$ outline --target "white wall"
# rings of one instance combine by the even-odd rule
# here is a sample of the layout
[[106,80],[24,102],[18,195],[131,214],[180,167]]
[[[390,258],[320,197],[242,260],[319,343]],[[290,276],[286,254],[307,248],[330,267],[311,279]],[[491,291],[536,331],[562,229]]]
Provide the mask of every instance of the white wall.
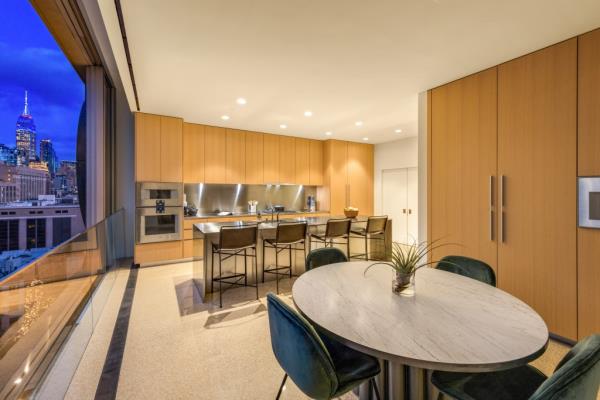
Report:
[[389,142],[374,145],[374,213],[377,215],[381,213],[382,199],[381,200],[382,186],[382,171],[386,169],[392,169],[414,167],[418,166],[418,137],[411,137]]

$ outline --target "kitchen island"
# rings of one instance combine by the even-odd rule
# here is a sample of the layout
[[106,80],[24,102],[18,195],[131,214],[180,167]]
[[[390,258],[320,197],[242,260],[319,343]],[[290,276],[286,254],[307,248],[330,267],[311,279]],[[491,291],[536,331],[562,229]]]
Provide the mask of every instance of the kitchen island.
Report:
[[[194,254],[204,254],[203,258],[195,258],[193,262],[193,276],[194,282],[203,300],[210,290],[212,260],[211,256],[212,244],[218,242],[220,229],[223,226],[243,226],[258,224],[257,263],[258,279],[262,279],[262,273],[264,265],[270,266],[275,264],[274,250],[270,249],[266,251],[267,255],[262,254],[262,243],[264,239],[274,238],[277,225],[277,218],[262,218],[264,219],[243,220],[213,223],[208,222],[194,224],[193,228],[194,248]],[[308,233],[324,231],[328,219],[346,218],[342,216],[326,217],[322,216],[290,218],[286,216],[285,218],[280,218],[278,222],[306,222],[308,226]],[[372,240],[369,246],[371,256],[381,258],[391,252],[391,219],[385,233],[386,242],[379,240]],[[297,276],[304,272],[304,251],[293,251],[292,258],[292,274]],[[223,273],[243,270],[243,257],[233,257],[223,262]],[[351,254],[364,253],[364,241],[360,239],[351,240]],[[352,220],[352,229],[366,226],[367,218],[360,216]],[[254,283],[256,279],[253,268],[248,268],[248,282]],[[288,251],[284,250],[279,257],[285,263],[288,259]],[[273,280],[277,275],[267,274],[264,280]],[[322,244],[313,244],[312,249],[322,247]],[[340,249],[345,250],[345,245],[339,245]],[[218,289],[218,282],[213,285]],[[307,253],[309,239],[307,236]]]

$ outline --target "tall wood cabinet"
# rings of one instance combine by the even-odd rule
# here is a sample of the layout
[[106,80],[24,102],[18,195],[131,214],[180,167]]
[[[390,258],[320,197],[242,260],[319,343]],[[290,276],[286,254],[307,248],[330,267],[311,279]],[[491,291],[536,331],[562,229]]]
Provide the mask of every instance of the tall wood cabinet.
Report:
[[296,175],[296,163],[295,159],[296,155],[295,148],[295,143],[296,139],[294,137],[284,136],[279,136],[279,149],[278,153],[279,163],[279,172],[278,183],[295,183]]
[[236,184],[245,182],[245,173],[246,165],[245,158],[246,154],[245,141],[246,136],[244,131],[232,129],[227,129],[226,134],[226,183],[232,183]]
[[[600,28],[578,37],[578,176],[600,176]],[[599,263],[600,257],[600,229],[578,228],[578,315],[579,323],[578,335],[580,339],[600,331],[600,273]]]
[[135,170],[136,181],[165,182],[181,182],[183,178],[183,120],[179,118],[140,113],[135,113]]
[[310,147],[311,141],[308,139],[299,138],[295,138],[295,181],[297,184],[308,185],[310,184]]
[[432,255],[433,259],[438,260],[445,255],[451,254],[467,256],[483,260],[495,269],[497,264],[497,245],[495,200],[497,173],[497,67],[487,70],[431,90],[431,198],[431,238],[443,238],[446,242],[459,244],[437,248]]
[[205,178],[205,159],[204,161],[205,144],[204,125],[184,123],[183,128],[183,182],[187,183],[204,182]]
[[226,153],[226,146],[227,142],[226,129],[212,126],[205,126],[205,151],[204,155],[205,167],[205,183],[225,183],[227,178]]
[[312,185],[319,186],[323,185],[323,141],[317,140],[310,140],[309,147],[309,184]]
[[264,184],[279,183],[279,135],[263,134],[263,157],[264,179]]
[[255,132],[245,132],[245,162],[246,178],[245,182],[248,184],[264,184],[264,153],[263,134]]

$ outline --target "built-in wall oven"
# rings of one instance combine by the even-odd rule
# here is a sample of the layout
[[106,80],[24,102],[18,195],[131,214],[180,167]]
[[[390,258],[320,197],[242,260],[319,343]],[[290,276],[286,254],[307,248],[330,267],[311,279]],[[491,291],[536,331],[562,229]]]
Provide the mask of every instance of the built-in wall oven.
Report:
[[136,211],[136,239],[137,243],[146,243],[170,241],[182,239],[183,220],[183,185],[174,183],[151,183],[145,182],[137,184],[136,202],[137,206]]
[[589,228],[600,228],[600,177],[582,177],[578,179],[578,194],[579,200],[578,212],[579,226]]

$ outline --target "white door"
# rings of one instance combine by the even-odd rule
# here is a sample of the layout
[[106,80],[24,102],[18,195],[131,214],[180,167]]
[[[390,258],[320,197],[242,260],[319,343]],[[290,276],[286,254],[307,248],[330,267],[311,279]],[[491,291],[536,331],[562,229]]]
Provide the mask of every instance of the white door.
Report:
[[405,243],[415,243],[418,239],[418,172],[417,168],[404,168],[402,169],[391,169],[382,171],[382,213],[388,216],[392,221],[392,240],[396,242]]
[[405,169],[382,170],[382,213],[388,216],[392,221],[392,241],[397,242],[406,243],[407,237],[407,173]]

